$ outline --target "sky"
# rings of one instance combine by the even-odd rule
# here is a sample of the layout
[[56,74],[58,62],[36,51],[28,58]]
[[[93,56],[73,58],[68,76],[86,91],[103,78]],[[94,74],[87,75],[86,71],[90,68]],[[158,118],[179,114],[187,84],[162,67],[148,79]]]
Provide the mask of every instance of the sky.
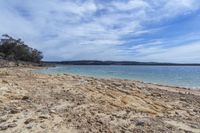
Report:
[[160,62],[193,63],[200,63],[200,0],[0,0],[0,34],[8,34],[16,38],[21,38],[30,46],[42,51],[44,55],[44,60],[49,61],[76,60],[111,60],[120,61],[124,60],[129,61]]

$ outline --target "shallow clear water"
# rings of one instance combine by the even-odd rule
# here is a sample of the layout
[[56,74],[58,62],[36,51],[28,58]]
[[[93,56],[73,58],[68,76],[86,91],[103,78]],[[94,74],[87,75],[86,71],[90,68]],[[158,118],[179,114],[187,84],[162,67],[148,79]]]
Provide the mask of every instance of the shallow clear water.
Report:
[[64,66],[59,66],[46,69],[37,70],[37,72],[48,73],[66,73],[79,75],[90,76],[101,78],[118,78],[134,80],[138,80],[150,83],[156,83],[166,85],[179,86],[196,88],[200,88],[200,67],[198,66],[118,66],[110,65],[112,66],[98,65],[85,65],[87,66],[78,65],[66,66],[68,65]]

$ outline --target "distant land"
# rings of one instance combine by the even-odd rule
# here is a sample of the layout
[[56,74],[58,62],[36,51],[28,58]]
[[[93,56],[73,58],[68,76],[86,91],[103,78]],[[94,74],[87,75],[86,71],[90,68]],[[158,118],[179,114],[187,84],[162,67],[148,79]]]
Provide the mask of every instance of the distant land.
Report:
[[79,60],[75,61],[43,61],[44,64],[51,65],[157,65],[162,66],[160,65],[167,66],[200,66],[200,64],[196,63],[190,63],[192,64],[184,63],[167,63],[151,62],[145,62],[129,61],[107,61],[91,60]]

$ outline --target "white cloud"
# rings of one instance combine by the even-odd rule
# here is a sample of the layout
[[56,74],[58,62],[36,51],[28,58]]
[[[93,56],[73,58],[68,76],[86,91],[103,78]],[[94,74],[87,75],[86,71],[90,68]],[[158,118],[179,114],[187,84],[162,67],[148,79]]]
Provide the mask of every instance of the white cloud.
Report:
[[[51,0],[53,1],[45,0],[37,0],[33,1],[29,0],[26,1],[22,0],[7,0],[5,1],[0,1],[0,19],[1,23],[0,30],[0,34],[7,33],[22,38],[32,46],[41,50],[42,50],[47,60],[89,59],[118,60],[134,60],[136,56],[138,60],[144,60],[148,61],[155,60],[161,61],[159,59],[155,58],[156,54],[164,51],[168,60],[167,51],[172,49],[165,49],[161,41],[145,43],[138,46],[130,46],[126,44],[130,41],[125,38],[131,34],[134,38],[147,33],[155,32],[158,28],[148,28],[145,24],[156,24],[160,22],[193,12],[199,9],[199,4],[198,0],[164,0],[160,1],[154,0],[138,0],[116,1],[103,2],[103,1],[88,0],[84,1],[78,0]],[[184,55],[184,52],[179,54]],[[198,48],[195,44],[195,48]],[[133,51],[133,50],[135,50],[135,55]]]
[[143,0],[131,0],[127,2],[121,2],[123,1],[119,2],[112,2],[112,4],[117,10],[128,11],[128,10],[141,9],[149,8],[149,4]]
[[160,41],[156,41],[154,42],[149,43],[145,44],[142,44],[131,48],[131,50],[133,50],[137,53],[135,57],[136,60],[148,61],[150,60],[156,62],[164,62],[183,63],[192,63],[199,62],[200,58],[199,54],[200,52],[200,41],[196,41],[181,45],[180,46],[166,47],[163,45],[159,45],[165,42]]

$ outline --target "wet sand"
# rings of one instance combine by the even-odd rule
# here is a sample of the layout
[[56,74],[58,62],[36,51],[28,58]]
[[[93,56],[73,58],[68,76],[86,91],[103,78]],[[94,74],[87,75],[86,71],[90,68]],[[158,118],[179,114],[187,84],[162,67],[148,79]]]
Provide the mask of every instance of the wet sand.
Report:
[[90,77],[76,76],[65,74],[54,75],[46,74],[32,73],[32,68],[13,67],[9,68],[0,68],[0,132],[5,133],[25,133],[29,132],[42,133],[52,132],[53,133],[76,133],[101,132],[112,133],[153,132],[159,133],[166,132],[188,132],[200,133],[200,91],[181,88],[149,84],[137,81],[114,79],[98,79]]

